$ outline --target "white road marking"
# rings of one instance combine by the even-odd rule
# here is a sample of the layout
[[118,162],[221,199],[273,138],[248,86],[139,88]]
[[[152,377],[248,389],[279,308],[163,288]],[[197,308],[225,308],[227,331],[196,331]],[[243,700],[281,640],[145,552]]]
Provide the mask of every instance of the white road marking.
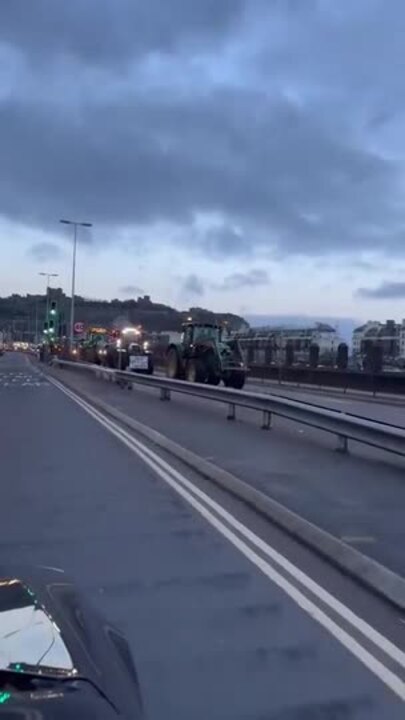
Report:
[[56,572],[63,574],[64,574],[64,570],[63,569],[51,566],[38,566],[44,569],[50,570]]
[[[405,682],[382,663],[295,586],[253,550],[215,515],[206,506],[210,506],[230,524],[276,562],[296,580],[309,589],[315,595],[401,666],[405,668],[405,654],[401,650],[332,596],[279,553],[253,533],[211,498],[197,488],[161,458],[107,417],[51,377],[51,382],[69,397],[143,460],[146,464],[191,505],[214,527],[246,557],[293,600],[296,604],[321,625],[400,698],[405,701]],[[207,505],[203,505],[197,497],[201,498]]]
[[27,374],[27,372],[0,372],[0,387],[10,387],[14,388],[19,387],[38,387],[49,384],[45,376],[40,377],[36,370],[33,370],[32,374]]

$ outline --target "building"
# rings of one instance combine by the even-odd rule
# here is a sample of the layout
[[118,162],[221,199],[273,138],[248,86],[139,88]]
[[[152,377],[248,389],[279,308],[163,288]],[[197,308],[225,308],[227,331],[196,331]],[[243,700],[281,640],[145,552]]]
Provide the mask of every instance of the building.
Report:
[[405,363],[405,319],[403,319],[402,322],[399,327],[399,356],[401,363]]
[[331,364],[335,362],[338,346],[343,340],[338,334],[337,330],[327,323],[316,323],[308,327],[269,326],[258,328],[252,328],[247,332],[238,335],[246,360],[250,363],[265,364],[274,363],[283,363],[285,358],[285,352],[287,344],[293,347],[294,357],[296,362],[308,363],[311,345],[318,345],[320,363]]
[[369,321],[363,325],[354,330],[352,339],[353,347],[353,358],[362,364],[366,354],[368,343],[378,344],[382,347],[383,363],[395,365],[405,363],[405,319],[401,323],[397,323],[393,320],[388,320],[383,323],[378,321]]

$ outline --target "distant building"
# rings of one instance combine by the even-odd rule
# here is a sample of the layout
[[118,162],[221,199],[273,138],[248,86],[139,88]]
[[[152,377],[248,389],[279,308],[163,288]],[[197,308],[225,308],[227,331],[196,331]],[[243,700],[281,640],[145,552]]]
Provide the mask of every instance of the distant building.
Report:
[[320,362],[331,364],[335,361],[338,346],[343,340],[339,335],[336,329],[325,323],[316,323],[308,327],[267,326],[256,328],[252,328],[247,332],[238,335],[245,356],[248,361],[260,364],[267,364],[271,362],[283,362],[287,343],[293,348],[295,361],[307,363],[309,359],[310,345],[318,345]]
[[393,320],[388,320],[383,323],[378,321],[369,321],[353,331],[352,346],[353,344],[353,358],[359,362],[363,362],[367,351],[367,346],[370,342],[382,346],[383,362],[388,365],[401,363],[405,362],[405,319],[401,323],[397,323]]
[[400,360],[405,362],[405,319],[403,319],[402,322],[399,327],[399,354]]

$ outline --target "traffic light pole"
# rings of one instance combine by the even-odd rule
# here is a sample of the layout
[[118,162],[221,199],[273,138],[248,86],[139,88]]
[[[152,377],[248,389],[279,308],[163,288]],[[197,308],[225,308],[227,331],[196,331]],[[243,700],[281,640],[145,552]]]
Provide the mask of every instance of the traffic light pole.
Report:
[[41,273],[37,273],[41,276],[46,277],[46,313],[45,324],[47,331],[49,328],[49,300],[50,278],[58,277],[58,273],[53,273],[39,272]]
[[46,326],[49,330],[49,277],[46,289]]

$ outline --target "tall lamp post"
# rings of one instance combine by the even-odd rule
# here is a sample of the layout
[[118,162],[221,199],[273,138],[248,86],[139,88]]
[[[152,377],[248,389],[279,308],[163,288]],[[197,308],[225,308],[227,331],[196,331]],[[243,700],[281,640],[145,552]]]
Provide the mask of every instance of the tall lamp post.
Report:
[[71,302],[70,325],[70,348],[73,349],[74,339],[74,326],[75,318],[74,320],[75,310],[75,285],[76,263],[77,239],[77,227],[92,227],[92,223],[88,222],[80,222],[61,218],[60,223],[73,226],[73,249],[72,272],[72,283]]
[[[49,324],[49,296],[50,278],[58,277],[58,274],[56,273],[39,272],[38,274],[41,276],[46,277],[46,323]],[[37,332],[37,327],[36,330]]]

